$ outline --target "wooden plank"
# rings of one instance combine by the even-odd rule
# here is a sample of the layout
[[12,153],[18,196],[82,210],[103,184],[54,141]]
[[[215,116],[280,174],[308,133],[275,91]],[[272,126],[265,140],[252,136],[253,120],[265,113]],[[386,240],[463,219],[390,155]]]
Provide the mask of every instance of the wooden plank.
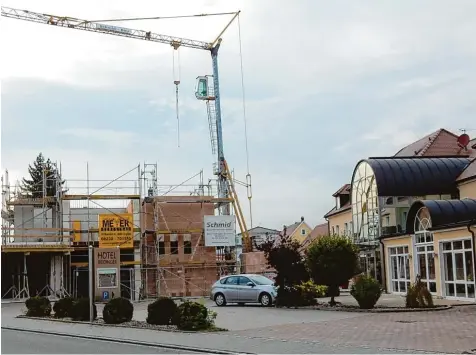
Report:
[[124,199],[122,200],[133,199],[140,199],[140,195],[133,194],[129,195],[128,194],[124,195],[63,195],[62,200],[113,200]]

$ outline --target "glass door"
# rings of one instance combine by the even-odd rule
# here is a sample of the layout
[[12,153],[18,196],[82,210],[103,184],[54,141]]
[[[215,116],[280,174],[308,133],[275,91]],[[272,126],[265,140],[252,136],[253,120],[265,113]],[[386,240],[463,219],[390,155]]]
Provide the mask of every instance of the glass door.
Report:
[[416,247],[417,251],[417,274],[421,277],[421,281],[425,283],[428,290],[432,293],[436,293],[436,285],[435,266],[434,247],[431,243],[430,245],[422,245]]
[[446,297],[464,299],[475,299],[475,294],[474,265],[472,250],[472,241],[470,239],[445,242],[441,242],[443,261],[444,293]]
[[401,247],[395,247],[389,248],[390,269],[390,273],[391,289],[393,293],[406,293],[408,288],[410,285],[410,266],[408,252],[408,246],[403,246]]

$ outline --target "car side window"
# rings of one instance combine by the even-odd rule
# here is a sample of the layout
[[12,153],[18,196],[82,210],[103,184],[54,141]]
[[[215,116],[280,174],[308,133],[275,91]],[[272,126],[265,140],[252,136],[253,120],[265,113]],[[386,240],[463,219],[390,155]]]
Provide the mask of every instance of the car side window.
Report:
[[228,285],[238,285],[238,277],[234,276],[232,276],[227,278],[225,284]]
[[250,279],[246,277],[240,276],[239,278],[238,276],[239,284],[240,285],[242,285],[246,286],[248,282],[252,282],[251,281]]

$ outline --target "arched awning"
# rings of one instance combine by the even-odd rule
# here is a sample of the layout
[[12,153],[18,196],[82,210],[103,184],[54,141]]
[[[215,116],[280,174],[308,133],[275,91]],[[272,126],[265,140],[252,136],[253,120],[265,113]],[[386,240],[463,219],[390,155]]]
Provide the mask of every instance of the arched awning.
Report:
[[406,224],[406,232],[410,234],[414,234],[414,221],[417,213],[422,207],[426,207],[430,215],[431,221],[431,229],[449,228],[468,224],[476,220],[476,199],[464,199],[460,200],[420,200],[413,203],[408,213],[408,216]]
[[408,158],[370,158],[362,161],[357,165],[356,171],[361,163],[365,162],[372,168],[377,185],[378,196],[420,196],[436,194],[451,194],[457,192],[456,179],[471,162],[471,158],[452,157],[430,158],[422,158],[418,157]]

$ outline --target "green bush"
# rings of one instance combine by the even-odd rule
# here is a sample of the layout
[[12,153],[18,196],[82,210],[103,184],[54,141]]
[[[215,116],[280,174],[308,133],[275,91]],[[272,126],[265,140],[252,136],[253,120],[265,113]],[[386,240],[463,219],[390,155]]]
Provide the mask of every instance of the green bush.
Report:
[[[89,313],[90,311],[89,298],[81,298],[74,301],[73,304],[71,317],[75,320],[80,321],[89,321],[90,317]],[[94,321],[97,317],[97,309],[95,304],[93,302],[93,319]]]
[[421,281],[420,277],[417,277],[416,282],[410,286],[407,292],[406,297],[406,308],[430,308],[434,306],[432,296],[429,290],[427,289],[426,284]]
[[52,310],[50,300],[46,297],[37,296],[29,298],[25,302],[25,306],[27,307],[27,311],[26,315],[34,317],[46,317],[50,316]]
[[277,295],[275,303],[276,307],[288,307],[286,308],[295,307],[300,307],[308,305],[303,298],[301,291],[298,288],[298,286],[286,286],[282,287],[278,287]]
[[62,298],[55,302],[53,307],[54,315],[56,318],[60,318],[71,317],[72,315],[72,311],[74,300],[75,302],[74,298],[68,297],[64,297],[66,298]]
[[362,275],[356,279],[355,283],[352,285],[350,293],[357,301],[361,309],[372,309],[375,305],[379,299],[382,293],[382,288],[378,281],[371,277],[366,275]]
[[134,308],[132,304],[128,299],[120,297],[111,299],[104,307],[103,312],[103,319],[105,323],[110,324],[118,324],[131,321],[132,320]]
[[317,298],[325,297],[328,287],[323,285],[317,285],[311,280],[299,284],[296,288],[299,292],[302,299],[303,305],[313,305],[317,303]]
[[177,306],[174,300],[170,298],[166,297],[160,297],[152,303],[148,305],[148,313],[146,321],[150,324],[159,325],[167,325],[171,324],[173,319],[177,312]]
[[217,315],[216,313],[207,309],[207,307],[197,302],[185,301],[178,308],[174,318],[173,322],[179,329],[184,330],[192,331],[212,329],[214,328],[214,321]]

